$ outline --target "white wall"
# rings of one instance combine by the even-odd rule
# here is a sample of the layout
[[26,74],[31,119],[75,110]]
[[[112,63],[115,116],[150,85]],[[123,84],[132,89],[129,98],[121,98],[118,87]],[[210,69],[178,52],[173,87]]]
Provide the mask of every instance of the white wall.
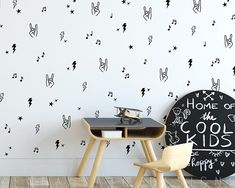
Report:
[[[155,1],[145,0],[127,1],[123,4],[120,0],[100,0],[100,12],[97,16],[91,14],[91,1],[86,0],[66,1],[59,1],[13,0],[16,4],[14,9],[12,1],[1,0],[0,13],[0,81],[0,110],[1,114],[0,123],[0,152],[1,162],[0,175],[73,175],[86,147],[80,144],[83,139],[88,143],[89,137],[80,122],[81,117],[94,117],[99,111],[99,117],[113,117],[115,111],[114,106],[125,106],[138,108],[143,110],[142,116],[146,118],[151,107],[150,117],[162,122],[164,117],[175,102],[175,98],[197,89],[212,89],[212,78],[220,80],[220,88],[215,88],[234,97],[234,69],[235,46],[224,46],[224,35],[235,34],[235,19],[230,19],[235,12],[235,1],[227,2],[227,7],[223,6],[224,1],[201,0],[201,12],[194,13],[192,0],[171,1],[167,9],[167,1]],[[133,161],[143,160],[143,154],[138,143],[132,148],[133,141],[111,143],[106,150],[100,175],[129,175],[136,175],[136,168],[132,166]],[[152,7],[152,18],[146,21],[143,16],[144,12],[143,6]],[[62,126],[63,122],[62,115],[72,118],[71,128],[66,129]],[[99,58],[108,59],[108,70],[102,72],[99,68],[100,64]],[[50,75],[54,73],[54,85],[46,87],[46,74]],[[168,67],[167,80],[161,80],[159,73],[161,67],[163,71]],[[160,155],[164,140],[154,143],[155,149]],[[30,33],[30,23],[38,25],[38,35]],[[220,62],[210,66],[216,58],[220,58]],[[126,152],[126,145],[131,145],[130,153]],[[60,147],[56,149],[56,140],[60,140]],[[128,24],[124,33],[122,27],[124,23]],[[40,130],[36,133],[35,125],[40,125]],[[28,99],[32,97],[32,104],[29,108]],[[146,94],[142,96],[141,88],[145,88]],[[77,64],[76,69],[71,66],[75,60]],[[87,82],[87,88],[83,91],[83,83]],[[192,36],[192,26],[196,26],[195,32]],[[188,60],[192,58],[192,65],[190,69]],[[154,38],[149,46],[149,36]],[[168,97],[168,92],[173,92],[173,97]],[[127,72],[131,78],[124,79]],[[16,43],[16,49],[14,53],[12,47]],[[101,45],[96,44],[97,40],[101,40]],[[113,97],[108,96],[109,92],[113,92]],[[85,37],[93,31],[93,36]],[[110,168],[110,163],[114,164],[114,169]],[[173,19],[177,21],[176,25],[172,24]],[[38,153],[34,152],[35,147],[39,149]],[[46,11],[42,12],[42,7],[46,7]],[[11,78],[17,72],[17,78]],[[122,165],[123,169],[115,170]],[[133,49],[129,49],[129,45],[133,45]],[[169,24],[172,28],[168,32]],[[64,32],[64,39],[60,38]],[[53,106],[48,105],[53,101]],[[174,51],[173,46],[178,47]],[[22,116],[22,120],[17,119]],[[21,12],[17,13],[18,8]],[[44,51],[45,55],[41,57]]]

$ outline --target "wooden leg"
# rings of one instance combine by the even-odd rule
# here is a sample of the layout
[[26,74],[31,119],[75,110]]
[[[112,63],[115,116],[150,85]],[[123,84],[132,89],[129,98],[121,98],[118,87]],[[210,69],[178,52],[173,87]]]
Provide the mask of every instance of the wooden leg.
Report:
[[106,142],[105,140],[101,140],[99,146],[93,166],[88,182],[88,188],[93,188],[95,182],[98,169],[99,169],[100,163],[102,159],[103,154],[106,146]]
[[[140,141],[145,154],[146,158],[148,162],[152,162],[152,161],[148,152],[148,150],[144,141],[142,140]],[[153,169],[152,171],[152,175],[155,177],[156,177],[156,173]]]
[[147,160],[149,162],[151,162],[151,158],[150,157],[147,149],[144,141],[142,140],[140,141],[144,152]]
[[157,172],[157,188],[164,188],[165,186],[164,178],[163,177],[163,173],[161,173]]
[[148,152],[149,156],[151,160],[151,162],[158,160],[157,159],[155,154],[150,140],[145,140],[144,142]]
[[139,188],[141,184],[144,174],[146,169],[142,167],[141,167],[136,178],[134,183],[133,188]]
[[77,176],[81,176],[86,164],[88,159],[89,159],[89,154],[90,156],[91,152],[96,140],[95,139],[91,137],[88,145],[83,157],[78,170]]
[[181,170],[176,170],[176,174],[178,178],[181,185],[181,188],[188,188],[187,184]]
[[[146,140],[144,141],[148,154],[149,154],[150,162],[156,161],[157,159],[155,153],[153,149],[152,144],[150,140]],[[154,177],[157,177],[155,171],[152,172]]]

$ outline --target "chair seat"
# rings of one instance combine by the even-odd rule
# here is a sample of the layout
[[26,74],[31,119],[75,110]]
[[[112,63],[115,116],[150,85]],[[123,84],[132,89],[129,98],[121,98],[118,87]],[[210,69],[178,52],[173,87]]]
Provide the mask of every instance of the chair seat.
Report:
[[134,165],[141,167],[143,167],[148,169],[155,170],[159,172],[167,172],[171,171],[171,167],[169,166],[170,165],[161,160],[157,160],[157,161],[146,163],[134,163]]

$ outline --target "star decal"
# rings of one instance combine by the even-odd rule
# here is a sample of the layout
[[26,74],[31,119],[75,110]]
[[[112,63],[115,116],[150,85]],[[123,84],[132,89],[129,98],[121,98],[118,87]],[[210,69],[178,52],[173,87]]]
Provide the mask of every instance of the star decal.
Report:
[[129,45],[129,49],[133,49],[133,45]]
[[20,9],[16,9],[18,10],[16,11],[18,14],[22,12],[21,11]]
[[20,121],[22,121],[23,117],[21,116],[19,116],[18,119]]

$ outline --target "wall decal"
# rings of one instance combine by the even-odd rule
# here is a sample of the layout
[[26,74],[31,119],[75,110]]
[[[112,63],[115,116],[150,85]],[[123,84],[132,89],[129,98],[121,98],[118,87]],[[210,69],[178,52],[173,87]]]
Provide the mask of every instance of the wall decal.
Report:
[[99,0],[95,6],[94,2],[91,3],[91,11],[92,15],[98,16],[100,14],[100,10],[99,5],[100,7],[100,3]]
[[128,72],[127,75],[126,73],[124,78],[126,79],[130,78],[130,76]]
[[102,58],[99,58],[100,65],[99,66],[99,70],[102,72],[104,72],[108,70],[108,60],[106,57],[104,61],[103,62]]
[[95,110],[95,118],[99,118],[99,115],[100,113],[98,109],[96,112]]
[[[65,36],[65,32],[63,31],[61,31],[60,34],[60,41],[64,41],[63,40]],[[65,39],[64,42],[66,41]]]
[[4,98],[4,93],[0,93],[0,102],[2,102]]
[[189,68],[191,68],[193,61],[194,60],[190,59],[188,60]]
[[30,29],[29,34],[32,38],[37,37],[38,33],[38,24],[35,24],[34,28],[32,25],[32,23],[30,23],[29,26]]
[[38,133],[40,130],[40,124],[37,124],[35,127],[35,132],[36,130],[35,134],[39,134]]
[[214,62],[213,60],[211,65],[213,68],[214,64],[219,64],[220,62],[220,58],[216,58]]
[[22,10],[18,9],[16,10],[17,14],[21,13],[21,11]]
[[106,149],[110,144],[110,140],[107,140],[106,143]]
[[33,151],[35,153],[39,153],[39,148],[37,147],[35,147]]
[[97,45],[101,45],[101,40],[99,39],[97,39],[96,42]]
[[87,82],[83,82],[82,86],[83,88],[83,93],[87,88],[87,84],[88,86]]
[[214,26],[216,22],[217,21],[213,20],[212,26]]
[[43,51],[41,56],[38,56],[36,61],[39,62],[40,60],[40,58],[44,58],[45,54],[45,51],[44,53]]
[[235,14],[233,14],[231,18],[231,20],[235,20]]
[[43,9],[40,11],[45,12],[47,11],[47,7],[45,6],[41,8]]
[[151,35],[149,35],[148,38],[148,45],[150,45],[151,44],[153,40],[153,36]]
[[232,42],[233,34],[230,34],[229,39],[226,34],[225,36],[224,34],[224,42],[225,48],[231,48],[233,45],[233,40]]
[[143,97],[146,93],[147,92],[151,91],[150,90],[150,88],[142,88],[141,91],[141,96]]
[[122,25],[123,33],[126,31],[127,27],[127,23],[123,23]]
[[134,46],[132,45],[130,45],[128,46],[130,50],[132,50]]
[[64,147],[65,145],[61,143],[61,141],[59,139],[55,141],[56,149],[56,150],[60,147]]
[[168,8],[170,4],[170,0],[166,0],[166,8]]
[[113,97],[113,92],[109,91],[108,94],[109,97]]
[[129,143],[126,147],[126,155],[128,155],[130,151],[132,145],[132,147],[135,147],[136,142],[134,140],[133,143],[130,145]]
[[123,72],[125,76],[123,77],[126,79],[130,77],[130,74],[129,73],[125,73],[126,69],[127,68],[123,67],[122,72],[122,74]]
[[87,145],[86,144],[86,141],[85,140],[81,140],[81,141],[80,145],[83,146]]
[[20,115],[18,118],[19,121],[22,121],[23,119],[22,115],[21,117]]
[[5,124],[5,125],[4,129],[8,132],[6,133],[11,133],[11,128],[7,125],[9,124]]
[[28,100],[29,108],[32,104],[32,98],[29,98]]
[[173,48],[168,50],[168,53],[172,53],[172,51],[175,51],[179,48],[177,46],[173,46]]
[[196,14],[201,12],[201,0],[198,0],[198,2],[195,0],[193,0],[193,10]]
[[18,78],[17,77],[17,73],[14,73],[12,77],[12,79]]
[[[74,71],[76,69],[76,65],[77,65],[76,61],[73,61],[72,64],[72,70]],[[67,67],[67,70],[70,70],[70,67]]]
[[122,4],[125,4],[130,5],[130,2],[125,1],[127,0],[122,0]]
[[224,6],[222,7],[227,7],[227,6],[229,2],[229,0],[228,0],[222,4]]
[[161,67],[159,71],[160,75],[160,81],[162,81],[166,82],[168,79],[168,67],[166,67],[164,72]]
[[206,41],[205,41],[203,46],[206,47],[207,44]]
[[54,82],[54,73],[52,73],[50,78],[48,74],[46,74],[46,87],[48,87],[52,88],[53,87],[55,83]]
[[170,91],[168,94],[168,97],[173,97],[173,92]]
[[152,108],[151,106],[148,106],[146,110],[147,110],[147,116],[149,116],[151,112]]
[[196,31],[196,26],[192,26],[191,28],[192,34],[193,36]]
[[147,63],[147,59],[144,59],[144,63],[142,64],[146,65]]
[[91,31],[91,33],[86,35],[86,39],[90,39],[88,38],[93,36],[93,31]]
[[143,18],[147,21],[152,19],[152,7],[149,7],[148,11],[146,8],[146,6],[144,6],[143,9],[144,11]]
[[16,44],[13,44],[12,47],[12,52],[13,54],[16,50]]
[[71,128],[71,115],[70,117],[69,115],[67,120],[64,114],[62,117],[63,121],[62,126],[64,129],[68,129]]
[[18,2],[16,1],[18,0],[14,0],[12,1],[13,5],[13,9],[15,9],[15,7],[16,7]]
[[8,149],[8,151],[3,154],[6,156],[10,155],[9,154],[10,151],[11,153],[12,147],[12,146],[9,146]]
[[188,80],[187,85],[188,86],[189,86],[191,82]]
[[235,65],[232,70],[233,70],[233,76],[235,76]]

